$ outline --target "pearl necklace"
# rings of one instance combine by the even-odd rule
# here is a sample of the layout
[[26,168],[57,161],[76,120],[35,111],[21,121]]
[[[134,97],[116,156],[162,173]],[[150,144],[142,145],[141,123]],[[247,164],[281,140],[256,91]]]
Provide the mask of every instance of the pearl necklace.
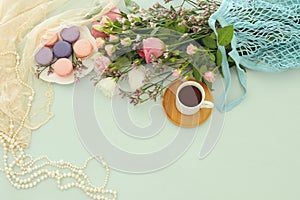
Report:
[[[62,160],[60,161],[52,161],[46,156],[34,159],[30,155],[25,153],[22,143],[16,140],[16,136],[24,126],[25,121],[29,115],[34,97],[34,89],[23,81],[20,77],[19,71],[20,57],[17,52],[8,51],[6,52],[0,53],[0,56],[13,55],[16,57],[15,73],[16,73],[18,82],[23,86],[31,90],[31,94],[28,98],[27,108],[25,114],[22,119],[19,126],[16,131],[14,125],[12,118],[9,122],[9,133],[0,132],[0,143],[3,147],[3,159],[4,169],[0,168],[0,172],[5,173],[8,180],[16,189],[28,189],[34,187],[44,180],[50,178],[55,179],[60,190],[66,190],[72,188],[78,188],[85,192],[89,197],[95,200],[117,200],[117,191],[105,189],[109,181],[110,171],[108,166],[101,157],[93,157],[88,159],[82,167],[75,166],[68,162]],[[103,184],[99,187],[93,185],[90,181],[88,177],[84,172],[90,160],[98,158],[106,172]],[[62,184],[63,180],[69,180],[67,184]]]

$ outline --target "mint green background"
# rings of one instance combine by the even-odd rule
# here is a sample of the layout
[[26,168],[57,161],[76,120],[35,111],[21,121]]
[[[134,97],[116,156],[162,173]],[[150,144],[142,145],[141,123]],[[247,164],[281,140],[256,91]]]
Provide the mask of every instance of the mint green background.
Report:
[[[198,155],[210,121],[199,128],[198,136],[191,147],[184,156],[171,166],[161,171],[149,174],[139,175],[128,174],[112,171],[108,188],[115,189],[119,192],[119,200],[137,200],[170,199],[174,200],[191,199],[218,200],[280,200],[284,199],[295,200],[300,199],[300,192],[299,188],[300,180],[300,160],[299,156],[300,148],[300,107],[299,80],[300,70],[293,70],[278,74],[269,74],[253,71],[247,71],[249,93],[245,101],[231,112],[227,112],[222,136],[212,153],[205,160],[199,160]],[[73,86],[65,86],[55,85],[55,99],[52,111],[56,115],[49,123],[33,133],[32,142],[29,152],[35,157],[47,155],[54,160],[69,160],[75,164],[82,165],[85,159],[90,156],[81,144],[73,118],[72,101]],[[57,199],[88,200],[87,195],[76,189],[62,192],[57,189],[55,181],[49,180],[43,182],[35,188],[27,190],[16,190],[8,182],[4,175],[0,173],[0,199],[11,200],[19,200],[23,199],[40,200]],[[87,170],[93,181],[99,184],[103,182],[103,171],[95,161]],[[144,144],[139,144],[123,137],[122,148],[127,148],[136,152],[145,152]],[[153,145],[154,149],[168,143],[172,134],[166,130],[166,136],[159,137],[159,141]],[[236,81],[231,89],[238,92],[238,85]],[[139,112],[146,112],[142,108]],[[142,113],[135,111],[137,115]]]

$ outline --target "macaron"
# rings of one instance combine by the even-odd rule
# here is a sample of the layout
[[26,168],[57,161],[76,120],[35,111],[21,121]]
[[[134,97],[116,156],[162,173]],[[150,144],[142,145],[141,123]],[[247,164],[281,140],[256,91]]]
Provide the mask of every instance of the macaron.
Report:
[[87,39],[81,39],[77,41],[76,41],[73,46],[73,49],[76,56],[80,58],[84,58],[90,55],[93,51],[94,50],[92,45],[90,41]]
[[67,76],[71,74],[73,70],[73,65],[71,61],[69,59],[65,58],[61,58],[59,59],[53,64],[53,68],[56,75],[57,74],[59,76],[63,77]]
[[43,47],[36,53],[35,58],[36,62],[40,65],[45,66],[50,65],[53,60],[54,56],[53,58],[53,53],[51,49],[47,47]]
[[[48,47],[53,47],[55,43],[59,40],[58,34],[56,33],[49,35],[46,36],[46,34],[44,39],[43,37],[44,43],[45,41],[45,46]],[[47,38],[49,39],[46,39]]]
[[73,43],[79,39],[80,35],[80,31],[78,27],[77,26],[73,26],[69,28],[64,28],[60,33],[61,38],[65,41],[70,42],[68,43]]
[[55,57],[58,58],[67,58],[71,56],[72,52],[72,47],[70,43],[63,41],[59,41],[55,43],[53,47],[53,52]]

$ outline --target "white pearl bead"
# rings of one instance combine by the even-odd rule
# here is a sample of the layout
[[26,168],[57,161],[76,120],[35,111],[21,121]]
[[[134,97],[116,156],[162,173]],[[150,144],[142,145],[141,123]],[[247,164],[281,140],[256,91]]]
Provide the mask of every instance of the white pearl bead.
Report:
[[[8,179],[15,188],[20,189],[24,189],[31,188],[35,186],[43,180],[50,177],[56,179],[57,183],[57,187],[62,190],[66,190],[75,187],[82,189],[87,195],[94,199],[109,200],[116,200],[116,192],[112,190],[106,190],[105,187],[108,181],[109,177],[109,170],[108,166],[104,166],[106,173],[104,181],[105,184],[101,188],[93,187],[88,177],[84,172],[90,159],[86,161],[83,167],[78,167],[71,165],[71,163],[61,160],[57,162],[50,161],[48,157],[43,157],[34,159],[29,155],[25,154],[23,149],[16,140],[11,137],[0,132],[0,142],[3,146],[4,153],[3,157],[4,163],[4,169],[0,169],[0,171],[5,172]],[[63,177],[73,178],[77,181],[62,186],[61,183]],[[106,198],[97,194],[105,194],[109,193],[113,194],[113,198]],[[14,153],[15,160],[8,162],[8,154]],[[51,171],[47,170],[46,167],[51,167],[59,170]],[[15,166],[19,167],[20,171],[16,172],[14,169]],[[45,159],[47,161],[39,164],[41,165],[35,165]],[[8,152],[7,145],[10,149],[10,152]],[[67,169],[70,171],[63,172]],[[64,169],[61,171],[58,169]],[[21,179],[25,177],[28,178]]]

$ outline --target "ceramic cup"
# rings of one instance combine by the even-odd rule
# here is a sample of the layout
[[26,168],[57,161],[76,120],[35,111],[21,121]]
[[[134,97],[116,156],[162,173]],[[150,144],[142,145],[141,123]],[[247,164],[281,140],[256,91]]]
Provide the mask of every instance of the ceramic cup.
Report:
[[176,93],[176,106],[177,108],[182,114],[187,115],[192,115],[196,113],[201,109],[199,108],[212,108],[214,107],[214,103],[205,100],[205,91],[201,84],[197,82],[193,81],[187,81],[185,82],[184,82],[180,85],[179,86]]

